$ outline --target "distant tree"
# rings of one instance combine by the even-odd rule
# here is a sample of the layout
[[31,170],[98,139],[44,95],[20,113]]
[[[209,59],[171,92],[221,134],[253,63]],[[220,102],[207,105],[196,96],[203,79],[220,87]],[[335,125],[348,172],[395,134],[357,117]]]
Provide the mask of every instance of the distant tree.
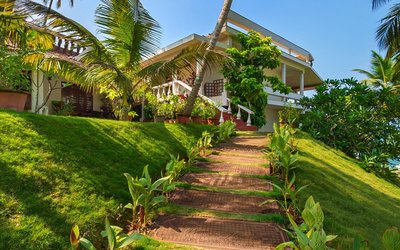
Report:
[[264,71],[267,69],[276,69],[280,64],[279,56],[281,55],[281,51],[271,43],[272,39],[268,37],[262,38],[259,33],[252,31],[247,34],[238,34],[237,39],[241,45],[239,49],[235,48],[227,48],[226,53],[230,56],[224,63],[222,73],[227,80],[225,87],[231,97],[232,103],[247,106],[255,112],[255,119],[254,124],[259,127],[265,124],[265,111],[268,101],[268,95],[264,89],[267,81],[274,90],[284,93],[289,93],[290,89],[276,77],[272,76],[267,76]]
[[[301,100],[301,104],[308,110],[301,118],[302,129],[323,142],[344,152],[349,156],[360,159],[374,159],[382,166],[387,166],[389,159],[395,160],[400,158],[400,96],[396,93],[388,89],[378,88],[372,88],[353,79],[345,79],[341,80],[328,80],[323,85],[316,87],[316,94],[312,97],[305,97]],[[388,173],[386,167],[380,167],[372,170],[379,175],[390,176],[390,170]]]
[[399,67],[400,67],[399,63],[389,56],[387,56],[384,58],[374,51],[372,51],[371,67],[370,71],[359,69],[353,69],[357,72],[365,75],[369,78],[361,81],[361,82],[371,86],[384,88],[387,89],[396,88],[400,87],[400,74]]

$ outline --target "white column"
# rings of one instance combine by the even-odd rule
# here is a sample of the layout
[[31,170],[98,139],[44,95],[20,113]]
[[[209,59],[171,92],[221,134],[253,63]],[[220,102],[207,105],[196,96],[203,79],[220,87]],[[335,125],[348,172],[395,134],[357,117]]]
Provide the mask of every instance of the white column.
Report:
[[300,95],[304,95],[304,71],[301,72],[300,81]]
[[32,72],[32,83],[31,102],[31,110],[33,113],[36,109],[36,104],[40,105],[43,103],[44,99],[44,76],[43,72],[35,70],[33,71]]
[[284,63],[282,63],[282,73],[281,78],[282,82],[286,84],[286,64]]

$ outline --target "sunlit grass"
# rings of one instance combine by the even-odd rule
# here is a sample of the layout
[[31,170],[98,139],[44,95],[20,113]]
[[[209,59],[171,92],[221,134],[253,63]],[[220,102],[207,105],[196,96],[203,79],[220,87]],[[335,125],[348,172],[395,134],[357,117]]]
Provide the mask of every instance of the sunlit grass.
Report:
[[323,144],[314,140],[303,132],[296,135],[299,145],[300,155],[297,169],[296,170],[298,185],[311,184],[311,186],[305,189],[302,193],[302,203],[310,195],[314,196],[315,200],[320,202],[325,214],[325,221],[326,229],[329,234],[336,234],[340,236],[335,241],[335,246],[339,249],[352,249],[353,239],[358,235],[369,241],[371,249],[382,249],[380,240],[384,230],[391,226],[395,226],[400,227],[400,188],[361,169],[357,162],[338,151],[330,148]]
[[77,223],[83,232],[87,232],[87,237],[96,243],[100,241],[99,233],[104,227],[103,222],[106,215],[113,216],[119,205],[127,203],[130,197],[123,173],[127,172],[133,175],[140,175],[144,166],[148,164],[151,175],[158,176],[170,157],[169,153],[185,155],[184,144],[188,139],[198,137],[206,127],[198,125],[184,125],[156,123],[134,123],[85,118],[48,116],[0,111],[0,249],[67,249],[70,229],[72,224]]

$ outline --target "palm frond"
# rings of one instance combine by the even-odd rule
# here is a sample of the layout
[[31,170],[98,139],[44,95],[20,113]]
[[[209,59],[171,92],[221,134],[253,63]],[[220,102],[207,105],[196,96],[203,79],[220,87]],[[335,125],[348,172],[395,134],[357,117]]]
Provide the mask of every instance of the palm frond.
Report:
[[372,9],[374,10],[391,1],[389,0],[372,0]]
[[99,31],[106,36],[105,45],[110,48],[110,51],[118,64],[119,68],[132,68],[138,66],[141,59],[145,59],[153,56],[158,49],[161,35],[160,25],[152,18],[139,1],[131,0],[126,1],[116,0],[102,0],[96,11],[96,16],[95,21],[99,27]]
[[400,39],[398,39],[400,36],[400,4],[395,4],[389,11],[388,15],[381,19],[381,23],[377,30],[376,34],[376,38],[378,42],[379,49],[388,49],[388,55],[392,55],[399,51],[400,47]]

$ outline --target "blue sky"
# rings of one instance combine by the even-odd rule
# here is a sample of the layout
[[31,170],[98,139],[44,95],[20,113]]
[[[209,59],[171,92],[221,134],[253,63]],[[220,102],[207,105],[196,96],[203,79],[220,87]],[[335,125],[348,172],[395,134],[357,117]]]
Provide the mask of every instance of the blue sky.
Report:
[[[354,76],[362,80],[361,76],[351,70],[355,68],[369,69],[371,50],[377,50],[375,38],[375,32],[380,20],[385,14],[391,5],[390,3],[376,11],[371,11],[371,0],[335,0],[331,1],[313,0],[281,0],[277,1],[259,0],[234,0],[231,9],[248,18],[304,48],[311,52],[315,58],[314,67],[323,78],[342,78]],[[165,46],[192,33],[205,34],[211,33],[215,25],[223,0],[142,0],[143,5],[162,26],[163,34],[161,45]],[[95,33],[96,27],[93,21],[95,9],[100,1],[96,0],[75,0],[75,6],[71,9],[65,0],[61,11],[62,13],[81,23]]]

